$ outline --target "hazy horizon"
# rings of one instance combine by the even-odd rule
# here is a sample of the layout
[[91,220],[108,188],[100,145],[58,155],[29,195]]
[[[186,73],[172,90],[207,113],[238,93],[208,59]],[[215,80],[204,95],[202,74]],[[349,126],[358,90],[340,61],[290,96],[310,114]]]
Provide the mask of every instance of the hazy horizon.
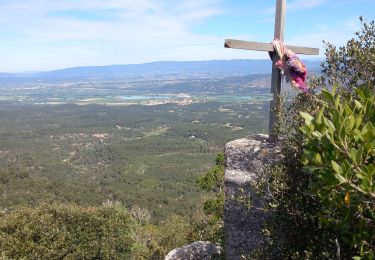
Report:
[[[99,0],[65,1],[41,0],[20,0],[10,1],[0,0],[0,52],[2,59],[0,71],[5,72],[45,71],[84,66],[100,66],[116,64],[139,64],[160,61],[188,61],[238,59],[268,59],[268,54],[264,52],[224,49],[224,39],[229,38],[266,42],[273,40],[275,0],[255,1],[204,0],[198,1],[142,0],[135,2],[129,1],[109,0],[104,2]],[[320,58],[324,56],[323,40],[342,45],[353,36],[360,28],[359,16],[363,15],[368,21],[374,20],[375,8],[372,0],[353,0],[349,1],[319,0],[314,1],[296,0],[287,0],[285,39],[286,44],[321,48]]]
[[[93,67],[98,67],[98,68],[102,67],[119,66],[136,65],[140,65],[156,63],[181,62],[181,63],[188,62],[202,62],[223,61],[229,61],[244,60],[242,61],[248,60],[261,61],[270,60],[270,65],[272,60],[268,59],[255,59],[248,58],[250,59],[225,59],[203,60],[166,60],[154,61],[138,63],[118,64],[93,65],[79,65],[71,67],[64,67],[56,69],[45,70],[25,71],[14,71],[10,72],[0,71],[0,73],[9,74],[29,74],[47,72],[63,70],[70,69],[86,68]],[[307,61],[321,61],[324,59],[322,58],[305,58],[302,60]]]

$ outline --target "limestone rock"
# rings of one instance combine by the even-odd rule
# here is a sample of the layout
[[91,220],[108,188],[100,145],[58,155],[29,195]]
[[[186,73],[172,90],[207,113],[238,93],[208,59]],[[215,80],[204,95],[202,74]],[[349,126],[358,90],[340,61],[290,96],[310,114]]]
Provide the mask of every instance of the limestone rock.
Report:
[[266,198],[260,196],[255,186],[260,179],[267,178],[266,171],[271,165],[281,159],[281,150],[279,144],[269,143],[266,135],[257,135],[233,141],[226,144],[225,149],[225,196],[224,223],[226,242],[226,259],[246,259],[251,258],[252,254],[264,246],[265,238],[262,232],[265,226],[266,220],[272,216],[272,212],[263,210],[266,203]]
[[165,260],[202,260],[217,259],[221,252],[221,248],[218,246],[216,246],[209,242],[199,241],[197,241],[185,246],[178,248],[174,249],[168,253],[166,257],[165,256]]

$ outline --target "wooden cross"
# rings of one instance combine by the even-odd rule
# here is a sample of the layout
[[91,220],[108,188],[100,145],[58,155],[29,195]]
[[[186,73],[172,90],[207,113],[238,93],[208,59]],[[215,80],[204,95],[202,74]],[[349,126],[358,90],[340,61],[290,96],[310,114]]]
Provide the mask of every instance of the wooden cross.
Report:
[[[280,70],[275,66],[278,56],[274,48],[272,43],[266,43],[245,41],[229,39],[225,39],[225,47],[229,48],[250,50],[261,51],[266,51],[270,52],[272,58],[273,57],[272,71],[271,90],[273,94],[273,100],[270,101],[269,130],[269,141],[273,142],[277,141],[277,136],[274,132],[276,126],[277,116],[276,110],[279,106],[279,96],[281,89],[281,74]],[[286,4],[286,0],[276,0],[275,28],[274,33],[274,38],[283,41],[284,39],[284,28],[285,20]],[[291,50],[296,54],[315,55],[319,54],[319,48],[312,48],[286,45],[285,47]]]

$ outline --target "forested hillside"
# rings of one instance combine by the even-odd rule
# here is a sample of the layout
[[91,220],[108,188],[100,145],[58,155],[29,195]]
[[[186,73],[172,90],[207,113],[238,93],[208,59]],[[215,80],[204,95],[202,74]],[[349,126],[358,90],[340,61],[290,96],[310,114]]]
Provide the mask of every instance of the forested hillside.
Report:
[[82,205],[98,205],[107,200],[120,201],[129,208],[135,205],[148,209],[151,213],[153,222],[157,223],[171,213],[187,216],[192,215],[201,194],[195,184],[195,179],[212,165],[215,154],[219,152],[227,141],[253,133],[265,131],[267,122],[267,105],[261,102],[216,102],[198,103],[185,106],[170,104],[155,106],[132,105],[119,107],[96,105],[79,106],[75,105],[26,105],[2,102],[0,106],[0,141],[1,145],[0,156],[1,169],[0,174],[0,208],[9,210],[19,205],[37,206],[42,202],[70,202]]

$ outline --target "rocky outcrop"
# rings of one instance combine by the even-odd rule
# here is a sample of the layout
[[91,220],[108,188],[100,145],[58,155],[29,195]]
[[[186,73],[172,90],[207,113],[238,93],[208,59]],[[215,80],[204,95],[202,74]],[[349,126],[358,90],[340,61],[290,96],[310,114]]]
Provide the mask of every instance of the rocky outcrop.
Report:
[[259,135],[233,141],[226,144],[225,149],[225,202],[224,217],[226,248],[226,259],[243,259],[254,258],[254,253],[262,249],[265,241],[265,237],[262,231],[267,220],[272,216],[272,212],[264,210],[266,201],[265,197],[262,197],[256,187],[257,183],[262,179],[267,178],[267,170],[273,164],[281,159],[281,150],[279,144],[269,143],[266,135]]
[[[267,180],[270,167],[282,159],[280,143],[268,143],[268,135],[257,135],[233,141],[226,144],[225,149],[225,197],[224,220],[226,247],[225,258],[230,260],[243,259],[259,259],[256,254],[264,249],[266,240],[263,231],[268,220],[272,220],[273,212],[266,209],[266,197],[267,192],[260,190],[258,182]],[[169,252],[164,260],[187,259],[218,259],[222,249],[208,242],[198,241],[186,246],[175,249]]]
[[169,252],[165,258],[165,260],[204,260],[217,259],[219,256],[221,252],[221,248],[212,244],[213,243],[201,241],[196,241],[198,242],[193,242],[193,243],[173,250]]

